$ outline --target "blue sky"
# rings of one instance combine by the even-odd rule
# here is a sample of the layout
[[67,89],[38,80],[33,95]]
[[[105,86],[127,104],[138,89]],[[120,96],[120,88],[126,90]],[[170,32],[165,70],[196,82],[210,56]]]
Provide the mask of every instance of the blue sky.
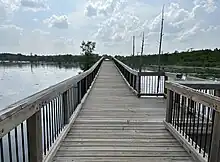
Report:
[[0,41],[0,52],[20,52],[28,54],[32,52],[38,54],[60,54],[65,53],[80,54],[80,43],[84,40],[92,40],[97,42],[96,53],[102,53],[130,55],[132,51],[131,42],[132,35],[136,35],[136,52],[140,52],[140,34],[144,31],[146,36],[145,38],[146,44],[144,49],[145,54],[152,53],[157,53],[160,27],[162,5],[165,4],[165,18],[164,31],[163,52],[172,52],[175,50],[186,50],[190,48],[198,49],[205,48],[219,48],[220,44],[220,38],[218,35],[220,32],[220,23],[218,20],[220,13],[220,2],[217,0],[128,0],[67,0],[63,1],[59,0],[0,0],[0,34],[2,39]]

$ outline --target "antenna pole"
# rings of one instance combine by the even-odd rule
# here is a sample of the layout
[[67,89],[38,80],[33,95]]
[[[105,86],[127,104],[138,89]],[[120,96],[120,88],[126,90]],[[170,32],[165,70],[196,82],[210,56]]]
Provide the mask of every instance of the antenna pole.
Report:
[[158,57],[158,71],[160,71],[160,65],[161,67],[160,62],[160,58],[162,46],[163,35],[163,31],[164,19],[164,6],[163,4],[162,13],[162,18],[161,25],[160,38],[159,50]]
[[132,56],[136,55],[135,54],[135,36],[133,36],[133,52]]
[[[162,46],[163,31],[164,19],[164,6],[163,4],[162,13],[162,19],[161,24],[160,39],[159,49],[158,58],[158,72],[160,72],[161,65],[160,64],[160,58]],[[158,76],[157,85],[157,95],[159,91],[159,88],[160,76]]]
[[142,40],[141,51],[140,59],[139,72],[141,72],[142,64],[142,59],[144,48],[144,33],[143,31],[143,36]]

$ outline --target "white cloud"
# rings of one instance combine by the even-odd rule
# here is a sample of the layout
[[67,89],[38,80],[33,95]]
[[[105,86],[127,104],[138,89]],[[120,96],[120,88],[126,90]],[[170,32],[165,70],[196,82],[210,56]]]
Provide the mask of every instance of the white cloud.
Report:
[[97,16],[97,9],[95,8],[96,7],[91,4],[88,4],[85,10],[85,14],[90,17],[95,16]]
[[101,15],[108,16],[118,11],[122,10],[125,5],[126,5],[127,1],[125,0],[89,0],[86,7],[85,12],[86,15],[90,17],[95,16],[99,16]]
[[41,35],[49,35],[50,33],[51,32],[47,32],[40,29],[35,29],[31,32],[34,33]]
[[[94,33],[94,38],[100,43],[108,49],[108,44],[111,48],[118,49],[125,52],[130,50],[131,42],[131,36],[136,35],[138,40],[137,44],[141,43],[140,42],[140,33],[144,31],[147,38],[146,42],[150,45],[146,48],[151,52],[157,52],[160,28],[161,24],[161,7],[162,5],[156,8],[153,6],[147,4],[147,2],[136,1],[126,1],[128,2],[117,0],[111,0],[107,1],[98,0],[94,1],[89,1],[86,7],[86,15],[92,17],[94,20],[101,16],[105,15],[105,19],[100,21],[98,28]],[[188,8],[182,7],[180,3],[172,2],[168,5],[166,5],[165,11],[164,34],[165,32],[163,45],[165,50],[170,51],[175,47],[170,46],[170,42],[174,43],[176,44],[175,49],[178,45],[181,48],[186,48],[193,43],[189,43],[194,39],[200,40],[197,34],[203,28],[207,26],[209,20],[203,21],[210,13],[216,11],[216,5],[214,1],[208,0],[202,0],[203,2],[194,0],[196,1],[191,1],[192,8]],[[122,45],[128,48],[122,50]]]
[[181,41],[183,41],[190,38],[191,40],[192,38],[192,36],[196,34],[197,30],[198,32],[200,27],[199,24],[195,24],[193,27],[184,31],[182,31],[179,33],[179,37],[177,39]]
[[50,8],[49,7],[45,1],[39,0],[21,0],[21,6],[27,9],[27,10],[31,10],[35,12],[38,11],[42,10],[46,10]]
[[217,9],[216,3],[215,0],[194,0],[194,4],[197,5],[198,5],[204,8],[206,12],[210,13],[211,12],[215,11],[215,9]]
[[[146,45],[145,49],[146,53],[156,53],[158,50],[161,19],[161,13],[162,3],[142,0],[67,0],[64,2],[56,0],[51,1],[45,0],[0,0],[0,30],[8,40],[6,42],[12,41],[12,44],[1,42],[0,50],[8,50],[29,52],[56,53],[69,52],[80,53],[80,44],[82,40],[92,40],[97,42],[97,52],[104,53],[117,53],[130,54],[132,50],[132,44],[131,39],[134,34],[136,38],[137,51],[140,51],[141,33],[145,30],[146,40]],[[169,0],[169,3],[165,4],[164,38],[163,45],[163,51],[170,51],[186,49],[191,47],[198,48],[220,46],[219,29],[220,23],[216,19],[220,13],[219,5],[219,1],[213,0],[188,0],[184,1],[176,0]],[[15,40],[9,40],[13,38],[9,31],[15,34]],[[33,13],[33,11],[43,11]],[[66,30],[57,30],[56,28],[61,29]],[[15,25],[7,25],[9,24],[17,24]],[[27,12],[23,13],[24,9]]]
[[44,31],[40,29],[35,29],[29,32],[24,32],[23,36],[21,39],[20,44],[20,48],[22,52],[28,53],[33,52],[33,53],[46,54],[51,54],[66,53],[70,53],[74,52],[74,43],[73,39],[68,38],[64,37],[55,37],[54,35],[47,31]]
[[20,7],[20,1],[22,0],[1,0],[1,1],[5,8],[8,12],[12,12],[16,10]]
[[36,18],[34,18],[33,21],[37,22],[40,21]]
[[21,37],[22,35],[23,29],[14,25],[1,25],[0,28],[0,34],[3,39],[0,39],[0,46],[4,46],[8,47],[13,46],[19,46]]
[[1,1],[0,2],[0,24],[4,21],[7,15],[7,13],[4,6],[3,5]]
[[45,20],[44,19],[44,23],[48,24],[49,27],[54,27],[62,29],[67,29],[69,24],[68,19],[69,18],[65,15],[60,16],[52,15],[51,17]]

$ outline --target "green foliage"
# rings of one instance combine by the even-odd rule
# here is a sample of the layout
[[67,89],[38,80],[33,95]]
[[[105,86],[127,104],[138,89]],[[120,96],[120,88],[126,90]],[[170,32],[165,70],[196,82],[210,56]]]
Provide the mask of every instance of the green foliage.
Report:
[[[161,55],[161,65],[174,65],[183,66],[202,67],[220,67],[220,50],[218,49],[213,50],[207,49],[203,50],[199,50],[195,51],[188,52],[190,51],[181,52],[175,51],[175,52],[171,54],[167,53]],[[137,68],[139,67],[140,57],[141,56],[125,56],[127,57],[119,56],[115,56],[119,59],[127,64],[131,66],[132,65],[136,67]],[[158,55],[145,55],[140,59],[142,59],[142,63],[144,67],[151,65],[157,65],[158,61]]]
[[89,69],[97,60],[94,54],[93,53],[94,49],[95,50],[96,43],[91,41],[87,41],[87,43],[84,41],[83,41],[80,47],[82,50],[83,61],[80,67],[83,71],[85,71]]
[[[220,50],[216,48],[217,49],[211,50],[209,49],[193,51],[187,51],[181,52],[175,51],[175,52],[171,54],[167,53],[161,55],[160,60],[162,68],[166,71],[177,73],[187,73],[193,75],[199,76],[205,78],[213,77],[220,78]],[[141,57],[142,63],[142,68],[146,68],[146,67],[151,70],[156,71],[158,70],[158,55],[145,55]],[[129,66],[133,68],[138,69],[140,64],[140,56],[116,56],[116,58],[117,58]]]
[[54,63],[60,66],[61,65],[66,65],[70,66],[71,64],[75,65],[78,64],[83,71],[85,71],[89,69],[100,57],[99,55],[93,53],[95,49],[96,43],[91,41],[86,41],[88,42],[83,41],[80,47],[82,50],[82,55],[72,55],[68,54],[64,55],[52,55],[48,56],[32,54],[32,52],[29,56],[25,55],[18,53],[19,54],[4,53],[0,54],[0,62],[7,62],[5,61],[14,62],[27,61],[31,63],[39,63],[43,62],[50,63]]
[[92,55],[92,53],[95,49],[96,43],[91,41],[87,41],[87,43],[84,42],[86,41],[83,41],[80,47],[82,50],[83,53],[84,51],[84,55]]
[[[24,55],[19,53],[19,54],[4,53],[0,53],[0,62],[7,62],[5,61],[13,62],[17,62],[24,61],[32,63],[39,63],[54,64],[60,66],[75,66],[77,65],[82,66],[82,64],[84,64],[85,59],[83,55],[72,55],[68,54],[64,55],[48,55],[48,56],[32,54],[33,55]],[[95,54],[93,54],[94,63],[95,62],[101,57],[99,55]]]

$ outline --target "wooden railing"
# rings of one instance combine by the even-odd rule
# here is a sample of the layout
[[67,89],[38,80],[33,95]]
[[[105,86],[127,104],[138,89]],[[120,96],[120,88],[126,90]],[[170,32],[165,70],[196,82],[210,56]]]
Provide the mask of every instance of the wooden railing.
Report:
[[113,60],[116,66],[130,87],[136,94],[138,97],[145,96],[165,96],[166,92],[165,86],[165,82],[168,78],[166,77],[165,72],[139,72],[131,68],[115,58],[113,58]]
[[184,81],[186,82],[166,82],[167,94],[167,104],[165,125],[170,131],[183,145],[190,154],[194,157],[196,161],[200,161],[219,162],[220,150],[220,86],[220,82],[195,81],[197,82]]
[[65,132],[70,121],[75,114],[81,102],[97,75],[103,59],[102,57],[98,62],[93,65],[89,70],[53,86],[9,106],[0,112],[0,162],[36,162],[47,161],[52,153],[58,145],[58,142]]

